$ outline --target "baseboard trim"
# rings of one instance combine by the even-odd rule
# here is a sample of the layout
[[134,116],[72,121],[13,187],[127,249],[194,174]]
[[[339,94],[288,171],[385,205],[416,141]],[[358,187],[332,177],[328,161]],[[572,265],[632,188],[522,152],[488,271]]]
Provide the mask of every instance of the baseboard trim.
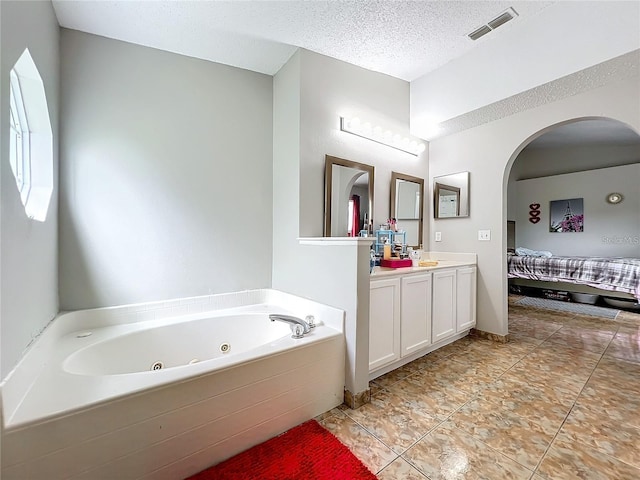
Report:
[[483,338],[499,343],[509,343],[509,334],[505,335],[499,335],[494,333],[482,331],[483,330],[478,330],[474,328],[470,330],[470,335],[481,338]]
[[368,387],[366,390],[359,392],[355,394],[345,388],[344,395],[344,404],[352,409],[356,409],[368,403],[370,403],[371,399],[371,391]]

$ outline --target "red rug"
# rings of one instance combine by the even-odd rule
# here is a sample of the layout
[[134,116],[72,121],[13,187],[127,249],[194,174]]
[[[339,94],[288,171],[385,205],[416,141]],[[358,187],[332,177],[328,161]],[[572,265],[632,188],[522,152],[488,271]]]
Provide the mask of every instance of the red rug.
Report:
[[335,436],[318,424],[315,420],[311,420],[261,444],[255,446],[227,460],[205,470],[187,479],[188,480],[340,480],[375,480],[376,476],[367,469]]

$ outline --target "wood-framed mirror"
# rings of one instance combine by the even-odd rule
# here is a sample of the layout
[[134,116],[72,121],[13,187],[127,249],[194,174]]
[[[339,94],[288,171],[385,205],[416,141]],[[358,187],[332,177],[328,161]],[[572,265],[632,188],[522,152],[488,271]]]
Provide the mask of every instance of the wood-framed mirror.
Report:
[[326,154],[325,161],[325,206],[324,237],[335,237],[358,236],[359,232],[367,228],[367,223],[372,222],[373,214],[374,184],[374,166],[332,156]]
[[460,173],[441,176],[434,178],[434,218],[438,219],[449,218],[469,217],[469,172],[460,172]]
[[396,219],[398,228],[406,232],[406,244],[415,248],[419,248],[423,242],[423,215],[424,193],[424,179],[409,175],[396,172],[392,172],[390,190],[390,217]]

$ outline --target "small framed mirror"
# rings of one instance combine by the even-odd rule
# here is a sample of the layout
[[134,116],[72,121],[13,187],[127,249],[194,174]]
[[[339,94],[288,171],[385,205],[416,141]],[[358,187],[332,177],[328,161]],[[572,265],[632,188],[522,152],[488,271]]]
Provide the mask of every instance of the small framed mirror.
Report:
[[424,179],[396,172],[392,172],[391,180],[390,217],[396,219],[398,227],[406,232],[406,241],[407,245],[418,249],[422,242],[423,220]]
[[436,177],[434,179],[434,218],[438,219],[447,218],[469,217],[469,172],[461,172],[459,173]]
[[374,167],[357,162],[326,155],[325,160],[325,211],[324,236],[331,237],[357,236],[361,230],[366,230],[373,217],[374,175]]

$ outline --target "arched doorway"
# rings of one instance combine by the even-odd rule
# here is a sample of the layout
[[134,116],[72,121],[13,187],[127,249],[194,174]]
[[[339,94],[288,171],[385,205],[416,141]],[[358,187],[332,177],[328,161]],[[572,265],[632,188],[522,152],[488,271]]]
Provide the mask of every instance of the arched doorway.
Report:
[[[507,249],[525,248],[541,255],[549,253],[560,256],[640,257],[640,241],[634,241],[640,228],[640,218],[636,215],[640,204],[640,189],[637,184],[637,171],[640,166],[640,135],[627,125],[614,119],[598,117],[583,117],[555,124],[536,132],[520,145],[508,162],[505,172],[506,221],[504,227],[506,231]],[[543,284],[536,281],[518,278],[509,282],[509,292],[536,296],[546,289],[549,297],[563,298],[576,291],[575,300],[585,294],[583,301],[598,300],[597,291],[565,284]],[[563,229],[559,223],[568,211],[572,212],[570,216],[582,222],[576,233],[568,223]],[[626,203],[614,206],[607,202],[607,194],[621,193]],[[554,224],[556,215],[559,220]]]

